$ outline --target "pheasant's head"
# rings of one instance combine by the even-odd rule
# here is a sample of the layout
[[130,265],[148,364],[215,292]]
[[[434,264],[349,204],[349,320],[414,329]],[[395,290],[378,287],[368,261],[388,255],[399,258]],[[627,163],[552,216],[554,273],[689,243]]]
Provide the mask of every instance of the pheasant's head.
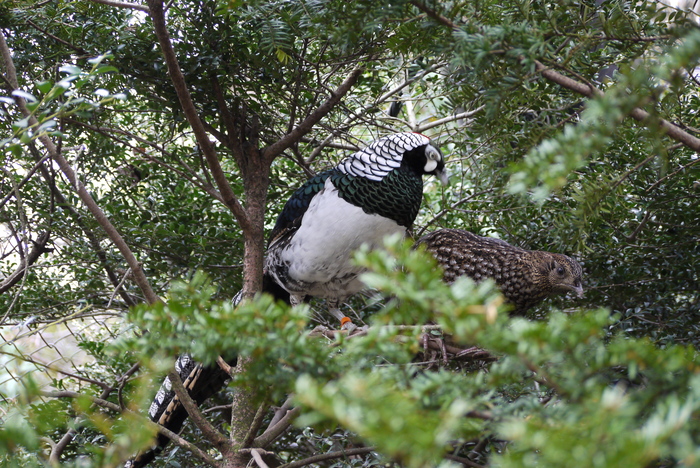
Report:
[[377,140],[364,149],[355,153],[341,162],[337,167],[342,173],[351,175],[364,177],[371,180],[380,181],[392,171],[403,167],[420,176],[427,174],[432,174],[439,178],[443,184],[447,184],[448,176],[445,170],[444,159],[439,149],[432,145],[430,139],[422,134],[406,132],[389,135]]
[[443,185],[447,185],[449,175],[445,169],[444,159],[440,151],[431,144],[427,144],[424,150],[425,164],[422,171],[426,174],[433,174],[440,180]]
[[553,294],[565,294],[568,292],[574,292],[579,298],[583,297],[582,276],[582,269],[579,263],[575,260],[565,255],[559,254],[548,254],[552,257],[547,266],[547,275],[549,284]]

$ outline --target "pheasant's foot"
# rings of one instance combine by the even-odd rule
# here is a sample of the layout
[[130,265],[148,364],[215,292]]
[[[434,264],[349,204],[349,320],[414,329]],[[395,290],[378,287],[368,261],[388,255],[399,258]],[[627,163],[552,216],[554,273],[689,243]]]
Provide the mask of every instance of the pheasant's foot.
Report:
[[350,335],[358,328],[352,321],[349,317],[345,316],[343,316],[340,320],[341,327],[341,331],[345,331],[346,332]]

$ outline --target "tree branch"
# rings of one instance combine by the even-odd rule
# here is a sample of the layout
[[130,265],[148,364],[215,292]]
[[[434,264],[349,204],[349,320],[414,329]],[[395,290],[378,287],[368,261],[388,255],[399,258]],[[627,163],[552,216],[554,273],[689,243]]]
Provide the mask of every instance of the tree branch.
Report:
[[[148,303],[154,303],[160,300],[152,289],[138,261],[122,237],[77,177],[74,171],[52,140],[46,134],[38,136],[39,140],[52,158],[59,166],[61,170],[77,192],[81,200],[87,207],[115,245],[132,269],[135,281],[143,293]],[[5,64],[7,77],[14,91],[19,89],[16,73],[10,50],[5,40],[4,34],[0,30],[0,53]],[[30,126],[34,127],[38,126],[38,121],[29,110],[24,99],[16,95],[14,98],[22,114],[29,119]]]
[[52,34],[40,27],[29,19],[27,19],[27,24],[38,30],[45,35],[58,42],[73,50],[78,53],[83,55],[87,55],[89,53],[84,49],[74,45]]
[[449,460],[454,461],[461,464],[471,468],[486,468],[485,466],[475,463],[468,459],[461,457],[456,456],[449,454],[445,454],[445,458]]
[[[367,108],[362,108],[361,110],[353,112],[344,119],[343,123],[336,128],[319,144],[315,147],[309,156],[303,162],[307,165],[314,161],[325,147],[332,146],[331,141],[339,135],[344,128],[358,118]],[[408,79],[398,86],[389,90],[375,100],[369,107],[375,107],[385,102],[391,97],[412,83],[421,79],[426,75],[444,66],[444,63],[438,63],[432,65]],[[356,151],[360,148],[350,148],[339,145],[342,150]]]
[[416,125],[413,131],[420,133],[429,129],[454,121],[471,117],[484,109],[486,105],[483,105],[471,111],[464,112],[446,117],[437,120],[431,121],[422,125],[420,124]]
[[[604,95],[603,91],[591,85],[582,83],[559,73],[552,69],[547,67],[539,61],[535,60],[535,68],[543,77],[552,82],[572,91],[589,98],[600,97]],[[679,127],[664,119],[659,118],[657,122],[660,128],[665,131],[669,137],[681,143],[697,152],[700,152],[700,140],[692,135],[686,132]],[[454,30],[459,29],[455,23],[419,2],[415,0],[409,2],[440,23]],[[640,108],[635,108],[628,114],[634,119],[643,124],[649,123],[651,117],[650,113]]]
[[53,398],[74,398],[85,397],[90,399],[92,403],[96,404],[96,405],[110,410],[118,413],[122,413],[122,409],[116,404],[100,398],[89,395],[76,392],[72,391],[48,391],[46,392],[41,392],[42,396]]
[[435,11],[429,8],[425,5],[415,0],[408,2],[415,6],[420,10],[427,14],[431,18],[444,25],[452,29],[458,29],[457,25],[447,18],[441,15]]
[[263,151],[263,156],[269,163],[284,151],[299,141],[306,134],[312,130],[313,126],[317,123],[333,109],[347,93],[357,81],[359,77],[365,69],[365,65],[359,65],[350,72],[345,79],[331,94],[329,98],[310,114],[298,125],[290,132],[275,143],[267,147]]
[[[544,77],[550,81],[584,96],[591,98],[604,96],[604,93],[596,87],[579,82],[557,72],[538,61],[535,61],[536,70]],[[657,122],[659,126],[669,137],[690,148],[697,152],[700,152],[700,139],[686,132],[679,127],[664,119],[658,118]],[[629,115],[634,119],[643,124],[649,123],[651,117],[650,113],[640,108],[633,108]]]
[[168,69],[170,77],[184,113],[190,125],[220,192],[226,205],[234,215],[244,233],[252,232],[252,225],[248,215],[233,191],[221,167],[217,154],[197,111],[187,87],[186,82],[170,39],[165,20],[162,0],[147,0],[156,35],[160,44]]
[[25,258],[20,263],[13,273],[0,282],[0,294],[2,294],[11,288],[21,280],[28,268],[36,262],[42,253],[46,252],[46,245],[50,237],[50,231],[45,231],[44,233],[40,234],[37,240],[33,242],[34,246]]
[[264,417],[268,408],[267,401],[263,401],[259,406],[257,410],[253,420],[249,428],[247,433],[242,442],[243,447],[250,447],[254,440],[257,432],[262,425]]
[[61,455],[65,449],[70,443],[73,439],[77,433],[76,429],[71,428],[67,431],[59,441],[59,442],[54,445],[49,456],[49,463],[53,466],[60,466],[60,461]]
[[[59,442],[53,445],[49,458],[50,466],[59,465],[61,455],[70,442],[71,442],[77,433],[74,427],[77,427],[81,417],[76,417],[74,421],[73,427],[66,432]],[[140,366],[139,364],[135,364],[117,379],[120,391],[124,384],[130,376],[138,370]],[[104,400],[109,397],[109,396],[115,388],[115,385],[105,388],[104,388],[100,398]],[[121,401],[121,395],[119,395],[120,405],[123,411],[125,408]]]
[[282,465],[278,468],[299,468],[318,462],[357,455],[361,455],[369,453],[376,449],[373,447],[358,447],[360,448],[355,448],[321,454],[310,457],[302,460]]
[[269,466],[263,460],[259,449],[251,449],[250,453],[253,459],[259,468],[269,468]]
[[239,126],[237,125],[236,118],[231,112],[227,104],[218,79],[214,74],[211,79],[212,87],[217,103],[223,124],[226,131],[225,138],[218,139],[231,150],[234,157],[240,168],[243,163],[242,161],[243,157],[240,153],[240,137]]
[[279,421],[254,440],[252,444],[253,447],[266,447],[287,430],[294,418],[298,416],[300,412],[299,408],[293,408],[286,413]]
[[[123,410],[117,405],[106,400],[88,395],[81,394],[77,392],[69,391],[57,391],[55,392],[42,392],[43,396],[55,398],[71,398],[88,397],[95,405],[120,413],[126,413],[140,418],[142,422],[159,433],[169,438],[176,444],[192,452],[197,458],[210,465],[216,467],[221,465],[205,452],[195,445],[189,442],[175,433],[139,414],[130,410]],[[67,433],[64,438],[68,437]]]
[[[89,244],[95,253],[102,267],[105,271],[112,285],[116,288],[120,283],[108,261],[107,255],[98,238],[85,223],[82,215],[66,198],[56,185],[55,180],[43,164],[39,166],[40,174],[48,185],[49,189],[59,204],[73,216],[75,221],[82,230],[88,240]],[[119,293],[126,305],[130,307],[137,303],[124,288],[118,288]],[[44,159],[32,141],[29,145],[30,152],[37,161],[43,161]]]
[[195,425],[201,430],[203,434],[214,446],[223,451],[229,443],[228,439],[215,428],[202,414],[196,402],[192,399],[187,390],[184,386],[179,374],[173,370],[168,375],[172,385],[172,388]]
[[117,1],[113,0],[88,0],[95,3],[103,4],[120,8],[128,8],[137,10],[149,13],[149,7],[133,3]]
[[0,209],[13,197],[11,196],[19,197],[19,191],[31,178],[37,170],[41,168],[45,161],[50,156],[43,156],[45,157],[40,157],[36,164],[29,170],[24,178],[11,189],[8,193],[0,202]]

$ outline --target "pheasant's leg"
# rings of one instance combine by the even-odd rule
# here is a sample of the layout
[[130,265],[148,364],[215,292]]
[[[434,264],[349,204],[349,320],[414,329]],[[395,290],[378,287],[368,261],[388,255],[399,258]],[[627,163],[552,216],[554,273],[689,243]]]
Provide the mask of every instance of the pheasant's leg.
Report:
[[329,300],[327,301],[328,305],[330,314],[339,320],[341,325],[341,330],[351,333],[358,327],[353,324],[350,318],[344,315],[341,311],[338,306],[338,300]]
[[294,294],[290,295],[290,305],[293,307],[298,305],[302,303],[303,301],[303,297],[296,295],[292,295]]

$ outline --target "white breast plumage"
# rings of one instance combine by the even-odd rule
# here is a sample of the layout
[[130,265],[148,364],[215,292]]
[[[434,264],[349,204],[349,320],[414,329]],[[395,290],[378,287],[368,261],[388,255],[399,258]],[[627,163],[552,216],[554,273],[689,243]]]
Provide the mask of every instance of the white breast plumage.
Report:
[[[279,258],[275,260],[289,265],[285,284],[291,292],[308,294],[319,297],[338,296],[344,297],[357,292],[362,288],[362,284],[356,276],[363,270],[349,262],[353,252],[364,243],[376,248],[387,234],[405,233],[405,228],[390,219],[377,215],[371,215],[341,199],[329,178],[323,190],[314,198],[304,217],[298,232],[283,251],[278,253]],[[297,291],[292,287],[292,282],[303,286],[303,290]]]

